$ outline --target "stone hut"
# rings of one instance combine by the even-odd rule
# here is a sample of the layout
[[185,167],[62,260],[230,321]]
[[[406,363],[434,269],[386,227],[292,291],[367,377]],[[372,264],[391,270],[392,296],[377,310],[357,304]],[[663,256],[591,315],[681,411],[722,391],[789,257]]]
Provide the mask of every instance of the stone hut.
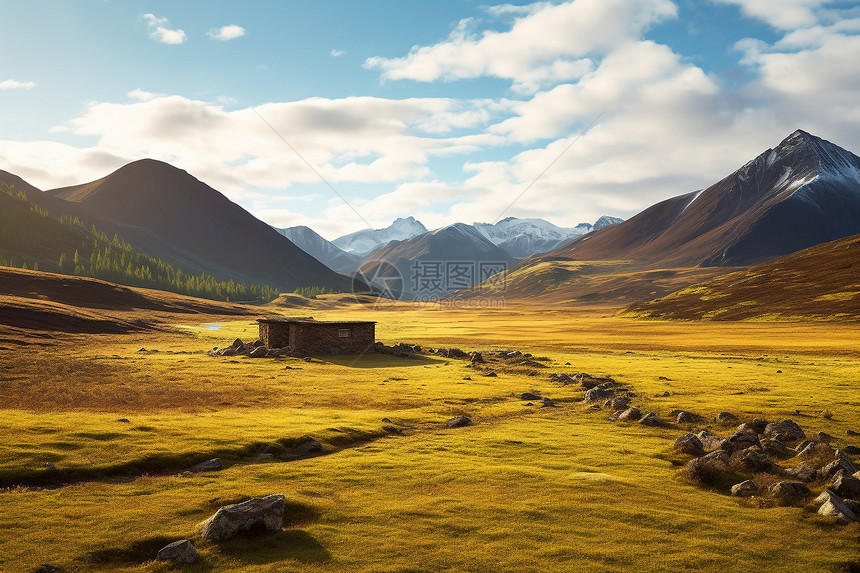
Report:
[[259,338],[268,349],[289,347],[293,351],[309,355],[330,354],[353,354],[369,351],[375,342],[375,322],[361,321],[348,321],[338,322],[318,321],[311,318],[259,318]]

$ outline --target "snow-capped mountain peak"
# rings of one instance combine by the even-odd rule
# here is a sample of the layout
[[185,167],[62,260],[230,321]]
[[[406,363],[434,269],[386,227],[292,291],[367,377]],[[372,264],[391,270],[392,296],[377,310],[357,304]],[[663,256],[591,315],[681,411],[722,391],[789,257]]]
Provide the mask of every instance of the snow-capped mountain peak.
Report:
[[398,218],[389,226],[383,229],[365,229],[336,238],[332,243],[345,251],[361,255],[369,252],[378,246],[383,245],[393,240],[404,240],[427,232],[426,227],[412,216],[404,218]]

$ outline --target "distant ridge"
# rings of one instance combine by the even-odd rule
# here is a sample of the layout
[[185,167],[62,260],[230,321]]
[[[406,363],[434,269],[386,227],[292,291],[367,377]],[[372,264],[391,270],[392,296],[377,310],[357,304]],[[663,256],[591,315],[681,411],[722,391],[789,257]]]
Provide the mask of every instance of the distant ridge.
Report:
[[667,266],[744,266],[759,263],[821,243],[860,233],[860,157],[833,144],[798,129],[773,149],[769,149],[721,181],[703,190],[675,197],[656,204],[623,223],[595,231],[549,253],[546,257],[564,257],[587,260],[631,259],[648,264]]
[[302,286],[320,286],[348,291],[351,283],[348,278],[333,271],[300,249],[268,225],[257,219],[214,189],[182,170],[160,161],[145,159],[128,164],[103,178],[89,183],[52,190],[46,193],[112,227],[105,231],[114,231],[130,243],[150,255],[174,262],[187,269],[210,274],[216,277],[266,283],[287,292]]
[[335,271],[349,274],[354,272],[358,269],[361,259],[358,255],[346,252],[324,238],[307,226],[296,226],[287,228],[274,228],[304,251]]

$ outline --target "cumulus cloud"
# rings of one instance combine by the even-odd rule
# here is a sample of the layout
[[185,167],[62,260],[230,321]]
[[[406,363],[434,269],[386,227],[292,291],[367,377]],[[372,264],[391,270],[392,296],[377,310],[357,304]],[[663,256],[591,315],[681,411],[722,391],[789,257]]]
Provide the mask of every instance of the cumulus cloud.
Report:
[[780,0],[777,4],[771,0],[712,0],[717,3],[738,6],[744,15],[761,20],[778,29],[785,30],[791,30],[796,28],[814,26],[819,20],[819,16],[823,8],[827,5],[836,3],[837,0]]
[[31,89],[36,86],[36,83],[32,81],[20,81],[13,79],[9,79],[0,81],[0,90],[21,89]]
[[184,43],[187,39],[185,32],[181,29],[173,29],[169,28],[169,20],[166,18],[160,18],[148,12],[141,17],[146,24],[151,38],[160,43],[176,45]]
[[677,7],[668,0],[576,0],[556,5],[545,1],[526,7],[502,6],[490,11],[494,15],[517,15],[510,29],[503,31],[485,30],[479,34],[472,31],[475,21],[463,18],[446,40],[430,46],[415,47],[404,57],[370,57],[364,63],[365,68],[381,70],[383,79],[395,80],[410,79],[424,82],[482,77],[495,77],[512,80],[515,91],[529,94],[544,86],[577,79],[593,70],[595,64],[592,58],[601,56],[620,44],[639,39],[650,25],[677,16]]
[[213,28],[208,31],[207,34],[210,38],[221,41],[227,41],[244,36],[246,31],[243,27],[233,24],[217,28]]

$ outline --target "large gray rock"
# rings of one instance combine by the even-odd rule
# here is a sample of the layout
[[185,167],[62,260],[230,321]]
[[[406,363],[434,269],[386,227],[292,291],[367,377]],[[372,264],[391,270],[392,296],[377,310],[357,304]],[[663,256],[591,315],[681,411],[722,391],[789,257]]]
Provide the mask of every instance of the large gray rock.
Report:
[[738,431],[722,442],[719,448],[731,452],[741,451],[752,447],[759,448],[761,447],[760,441],[755,433],[748,431]]
[[801,462],[786,472],[791,478],[804,482],[811,482],[816,480],[818,472],[814,466],[807,462]]
[[746,480],[746,481],[733,485],[731,489],[731,495],[737,497],[750,497],[758,495],[759,489],[756,483],[751,480]]
[[807,486],[803,483],[786,481],[782,481],[773,484],[768,488],[768,492],[780,503],[784,505],[796,505],[801,503],[811,497],[811,492]]
[[770,456],[777,458],[787,458],[793,455],[787,446],[782,442],[778,440],[770,438],[761,439],[760,441],[762,449]]
[[860,500],[860,480],[852,476],[848,476],[841,474],[834,479],[830,489],[842,498],[846,498]]
[[724,411],[717,414],[716,419],[717,422],[728,425],[737,422],[737,416],[729,412]]
[[701,415],[690,412],[689,411],[681,410],[674,414],[677,423],[681,424],[685,424],[696,423],[703,419]]
[[765,437],[775,438],[785,442],[791,442],[803,440],[807,437],[804,432],[793,420],[787,419],[767,424],[763,433]]
[[193,465],[186,471],[190,472],[195,473],[211,471],[218,471],[223,469],[223,464],[221,458],[216,458]]
[[591,389],[586,392],[584,398],[584,402],[595,402],[606,399],[614,395],[614,391],[610,389],[598,388],[596,387]]
[[777,465],[772,462],[762,451],[754,448],[744,450],[740,454],[740,463],[747,471],[755,473],[777,473],[779,469]]
[[191,541],[186,539],[186,540],[177,541],[166,546],[159,550],[156,557],[156,561],[169,561],[178,564],[191,564],[197,562],[200,558],[199,554]]
[[655,412],[647,412],[639,421],[640,424],[646,426],[657,426],[661,425],[661,421]]
[[818,473],[820,479],[829,479],[841,471],[847,475],[852,475],[857,471],[853,463],[848,459],[838,450],[836,450],[833,461],[821,468]]
[[688,433],[679,437],[674,444],[674,449],[679,452],[691,455],[698,457],[704,455],[705,451],[702,443],[696,435],[692,433]]
[[844,524],[851,523],[858,520],[857,516],[847,504],[837,495],[831,491],[827,490],[817,497],[815,502],[822,504],[817,513],[824,516],[833,517],[839,522]]
[[727,475],[728,471],[729,455],[724,451],[718,450],[691,460],[684,467],[684,474],[691,480],[708,484],[715,483]]
[[458,416],[445,421],[445,428],[457,428],[469,426],[473,423],[470,417],[464,416]]
[[242,534],[258,535],[280,531],[282,527],[285,507],[285,496],[280,494],[274,494],[264,497],[254,498],[242,503],[225,506],[221,508],[211,517],[200,524],[199,529],[200,536],[205,539],[216,542],[226,541]]
[[710,451],[719,449],[722,439],[708,430],[701,430],[697,435],[702,444],[706,451]]
[[806,440],[795,448],[798,456],[803,459],[808,459],[821,458],[826,459],[833,455],[833,448],[827,443],[817,440]]
[[617,420],[622,421],[628,421],[632,422],[640,420],[642,416],[641,411],[637,408],[631,407],[626,409],[618,415]]
[[267,356],[268,350],[265,346],[258,346],[249,353],[249,357],[254,358],[263,358]]

